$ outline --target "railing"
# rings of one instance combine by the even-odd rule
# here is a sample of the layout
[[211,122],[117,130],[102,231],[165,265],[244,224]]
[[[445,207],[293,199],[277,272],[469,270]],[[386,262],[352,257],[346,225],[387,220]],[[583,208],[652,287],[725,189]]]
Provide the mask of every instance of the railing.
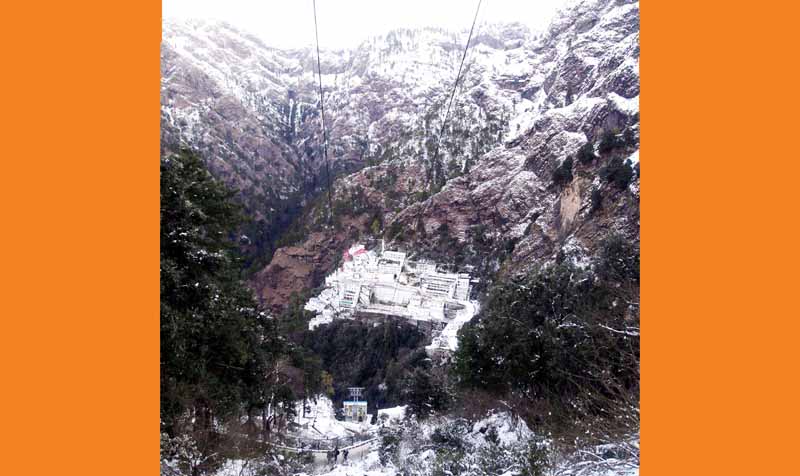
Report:
[[332,450],[336,448],[341,448],[356,446],[361,443],[374,439],[374,435],[358,434],[349,436],[330,438],[322,438],[318,439],[287,436],[284,437],[285,445],[279,445],[289,449],[293,449],[299,451],[323,451]]

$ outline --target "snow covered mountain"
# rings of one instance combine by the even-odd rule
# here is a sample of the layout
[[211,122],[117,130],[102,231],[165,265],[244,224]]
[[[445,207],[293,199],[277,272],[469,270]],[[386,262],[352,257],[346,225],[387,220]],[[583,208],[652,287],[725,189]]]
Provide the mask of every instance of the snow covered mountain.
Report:
[[[440,157],[432,160],[449,90],[454,81],[466,34],[433,29],[395,31],[368,40],[355,50],[322,51],[322,67],[330,158],[336,199],[340,202],[339,221],[345,224],[334,230],[324,227],[324,201],[310,202],[327,184],[322,156],[315,57],[311,50],[279,50],[227,24],[196,21],[164,24],[162,51],[162,144],[166,151],[184,144],[201,152],[213,173],[238,190],[255,225],[256,252],[273,256],[272,263],[255,277],[255,287],[266,302],[282,306],[292,292],[314,287],[331,268],[339,252],[360,234],[372,234],[371,225],[378,217],[380,234],[406,246],[432,247],[421,235],[433,235],[443,226],[465,256],[455,260],[493,272],[502,267],[511,273],[567,254],[579,262],[611,229],[638,240],[638,172],[623,191],[600,178],[618,171],[607,169],[613,157],[629,158],[638,171],[639,3],[621,0],[586,0],[575,2],[557,15],[546,31],[534,33],[520,25],[480,25],[469,52],[464,76],[442,138]],[[617,134],[616,144],[589,162],[571,160],[568,184],[553,186],[552,174],[587,141],[599,152],[604,132]],[[275,242],[293,220],[304,239],[282,240],[298,246],[278,248]],[[304,215],[294,219],[304,205]]]
[[[185,145],[201,152],[213,173],[239,191],[250,213],[274,236],[281,230],[273,223],[288,220],[288,212],[327,184],[322,157],[316,58],[311,49],[283,50],[268,47],[262,41],[227,24],[191,21],[163,24],[162,61],[162,142],[165,152]],[[454,81],[467,34],[434,29],[392,31],[383,36],[366,40],[358,49],[338,51],[323,50],[321,59],[332,176],[347,174],[370,164],[402,157],[421,161],[433,149],[444,105]],[[454,157],[459,168],[500,142],[506,132],[518,94],[506,87],[520,71],[520,61],[525,61],[524,45],[531,33],[520,25],[484,25],[475,39],[457,100],[450,115],[448,139],[443,150],[443,163]]]
[[[314,203],[294,226],[304,232],[300,241],[276,251],[271,263],[255,277],[255,286],[265,302],[280,307],[287,303],[291,293],[317,286],[343,249],[361,235],[382,236],[393,246],[409,249],[434,259],[474,268],[484,277],[522,273],[547,262],[568,258],[579,264],[594,252],[602,238],[613,232],[637,243],[639,235],[638,149],[639,137],[639,2],[608,0],[584,0],[562,11],[544,33],[535,35],[515,27],[494,30],[506,34],[503,40],[488,32],[469,53],[474,62],[458,99],[465,112],[453,116],[443,139],[444,163],[431,165],[429,152],[411,137],[398,154],[385,157],[379,163],[338,179],[334,185],[338,225],[333,230],[323,224],[325,202]],[[393,139],[389,119],[400,117],[400,123],[423,122],[418,130],[431,131],[426,119],[437,115],[391,114],[406,105],[394,95],[384,95],[381,107],[388,109],[382,120],[386,127],[372,129],[375,138]],[[443,184],[431,186],[430,174],[445,163]],[[422,86],[417,101],[427,101],[425,91],[440,92],[432,82],[429,90]],[[588,143],[589,153],[578,153]]]

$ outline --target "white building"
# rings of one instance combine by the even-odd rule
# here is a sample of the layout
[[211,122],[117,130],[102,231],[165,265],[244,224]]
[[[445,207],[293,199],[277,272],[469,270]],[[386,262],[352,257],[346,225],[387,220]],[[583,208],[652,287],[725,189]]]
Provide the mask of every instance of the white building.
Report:
[[381,249],[368,251],[363,245],[355,245],[344,252],[342,265],[325,279],[326,289],[317,297],[311,298],[305,308],[318,314],[310,324],[310,328],[329,322],[336,318],[352,317],[358,314],[372,314],[401,317],[414,320],[448,322],[460,315],[459,321],[463,319],[464,309],[473,309],[469,302],[471,279],[469,274],[440,272],[436,263],[425,261],[416,262],[409,259],[406,253]]
[[367,416],[367,401],[343,401],[343,409],[345,421],[352,422],[362,422],[366,420]]

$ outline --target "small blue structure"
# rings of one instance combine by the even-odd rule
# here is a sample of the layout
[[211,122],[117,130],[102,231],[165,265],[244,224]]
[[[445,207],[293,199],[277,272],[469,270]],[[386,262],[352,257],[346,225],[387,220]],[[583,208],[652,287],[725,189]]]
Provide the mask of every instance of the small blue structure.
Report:
[[343,401],[343,410],[345,421],[352,422],[362,422],[366,420],[367,416],[367,402],[360,399],[364,388],[360,387],[350,387],[348,389],[350,393],[351,399]]

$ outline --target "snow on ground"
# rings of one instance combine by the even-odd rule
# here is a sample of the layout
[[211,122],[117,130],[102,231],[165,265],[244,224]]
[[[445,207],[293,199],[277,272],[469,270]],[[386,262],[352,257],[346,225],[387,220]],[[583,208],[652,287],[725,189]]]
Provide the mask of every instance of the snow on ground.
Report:
[[532,101],[524,98],[515,105],[512,117],[509,124],[509,128],[505,138],[505,142],[510,142],[529,132],[533,125],[535,120],[539,118],[547,97],[546,93],[540,89],[535,95]]
[[628,99],[621,96],[613,92],[608,93],[608,97],[616,106],[619,110],[628,114],[634,114],[639,112],[639,96],[632,98]]
[[[636,180],[632,181],[629,185],[629,190],[637,197],[639,197],[640,191],[640,182],[638,174],[637,175]],[[639,163],[639,151],[638,149],[629,156],[627,160],[631,162],[631,166],[635,168]]]
[[344,463],[341,462],[336,465],[331,467],[326,464],[317,467],[315,471],[308,473],[305,472],[299,473],[295,476],[308,476],[312,475],[327,476],[394,476],[398,474],[396,469],[392,466],[383,467],[380,462],[378,453],[375,449],[361,454],[355,451],[351,452],[348,462]]
[[310,409],[303,418],[303,400],[296,402],[298,418],[294,421],[300,425],[300,430],[291,436],[300,437],[298,438],[320,439],[346,437],[369,431],[373,428],[369,423],[370,417],[364,422],[360,423],[341,421],[335,418],[335,410],[332,402],[327,396],[318,396],[316,403],[312,400],[306,402]]
[[638,149],[628,157],[628,160],[630,160],[632,166],[634,166],[639,163],[639,151]]
[[[326,452],[314,452],[312,462],[295,476],[397,476],[403,474],[429,474],[440,455],[430,446],[430,440],[435,431],[453,424],[454,420],[445,416],[432,418],[418,424],[405,420],[406,405],[378,410],[379,419],[385,426],[406,428],[410,433],[401,444],[399,467],[392,463],[382,466],[379,458],[380,438],[374,438],[357,444],[349,448],[348,461],[344,462],[341,452],[336,463],[328,462]],[[576,453],[556,456],[553,467],[545,474],[568,476],[638,476],[638,453],[639,441],[637,435],[632,440],[618,444],[610,444],[584,449]],[[490,446],[497,445],[505,451],[524,451],[528,442],[536,436],[522,419],[507,412],[495,412],[465,428],[461,436],[471,453],[463,457],[470,459],[472,455]],[[311,407],[313,416],[299,421],[314,422],[319,427],[334,433],[338,432],[336,426],[342,423],[332,419],[333,407],[328,398],[321,398]],[[244,460],[228,460],[215,476],[250,476],[256,474],[258,464]],[[519,467],[500,475],[509,476],[519,476]],[[472,464],[479,462],[473,458]]]
[[514,444],[528,440],[534,436],[532,431],[528,427],[519,417],[515,417],[505,412],[492,414],[488,417],[478,421],[473,426],[470,438],[474,440],[480,437],[481,441],[484,433],[488,428],[493,428],[497,433],[498,440],[505,445],[509,445]]
[[575,266],[580,269],[587,269],[591,264],[590,256],[585,248],[581,243],[576,236],[572,235],[567,240],[562,247],[561,250],[564,254],[571,262]]
[[326,309],[316,316],[312,318],[309,322],[309,330],[313,330],[320,325],[332,323],[333,319],[333,315],[332,311]]
[[388,423],[398,423],[404,419],[406,414],[407,405],[402,405],[404,406],[400,406],[384,409],[378,409],[378,420],[381,421],[385,417]]
[[247,474],[249,474],[247,470],[248,466],[251,463],[247,460],[241,459],[233,459],[231,460],[226,460],[222,466],[215,474],[217,476],[241,476]]
[[468,322],[478,313],[479,305],[478,301],[471,301],[465,304],[465,307],[457,312],[456,317],[449,321],[439,336],[435,337],[430,345],[426,346],[426,349],[432,351],[446,349],[454,352],[458,346],[458,340],[457,336],[458,332],[464,324]]

